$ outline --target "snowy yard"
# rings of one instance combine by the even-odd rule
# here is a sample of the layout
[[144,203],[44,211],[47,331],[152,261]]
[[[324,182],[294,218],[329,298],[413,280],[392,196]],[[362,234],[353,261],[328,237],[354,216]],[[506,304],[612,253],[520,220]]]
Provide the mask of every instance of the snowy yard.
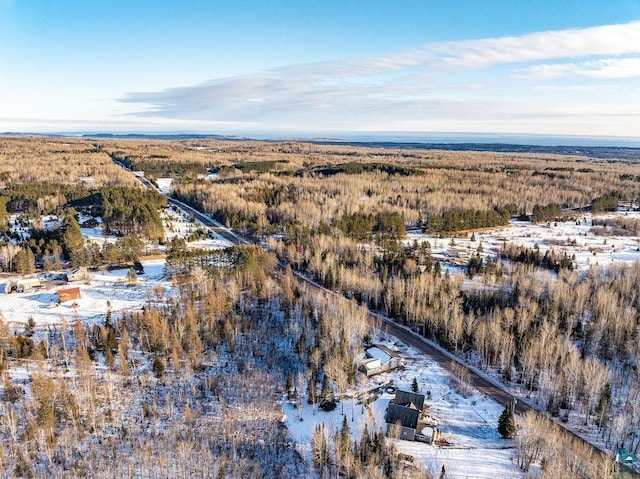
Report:
[[[90,277],[89,282],[72,282],[66,285],[55,286],[47,290],[7,294],[0,295],[0,312],[8,324],[13,326],[25,324],[31,316],[37,326],[46,326],[60,323],[63,317],[67,322],[79,318],[86,324],[103,321],[109,308],[114,312],[128,310],[138,310],[150,302],[157,304],[158,299],[163,301],[171,297],[171,281],[163,276],[164,260],[142,261],[145,273],[137,276],[137,283],[134,287],[127,284],[127,269],[89,273]],[[81,298],[57,305],[57,290],[75,286],[80,288]],[[5,282],[11,278],[5,277],[0,282]]]
[[[417,379],[421,393],[427,395],[425,402],[430,416],[436,419],[443,438],[452,445],[440,447],[424,443],[390,439],[396,444],[398,452],[412,456],[414,465],[421,465],[434,474],[439,474],[444,464],[449,479],[477,478],[498,479],[525,477],[511,460],[513,453],[511,441],[501,439],[497,431],[497,421],[504,407],[474,389],[465,397],[453,388],[450,374],[405,345],[397,342],[379,342],[399,352],[406,364],[405,370],[385,373],[366,379],[359,379],[364,382],[357,391],[353,390],[346,395],[356,395],[377,385],[385,384],[392,381],[397,388],[410,391],[413,378]],[[394,393],[382,392],[375,401],[364,407],[357,399],[345,398],[333,412],[324,412],[307,404],[305,397],[301,399],[302,410],[287,401],[283,406],[286,424],[293,438],[299,445],[301,453],[310,460],[312,432],[317,424],[324,423],[329,432],[333,433],[340,428],[343,420],[342,407],[349,422],[353,440],[359,439],[366,424],[370,432],[381,430],[386,431],[384,416],[389,401],[394,397]],[[431,428],[425,428],[424,435],[431,436]]]

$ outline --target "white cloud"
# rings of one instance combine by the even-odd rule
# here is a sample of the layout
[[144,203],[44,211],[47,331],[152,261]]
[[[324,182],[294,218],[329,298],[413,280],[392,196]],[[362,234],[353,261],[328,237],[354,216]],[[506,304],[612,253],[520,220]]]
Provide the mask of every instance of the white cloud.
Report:
[[520,63],[544,60],[596,56],[622,55],[640,53],[640,22],[633,22],[625,24],[611,25],[579,29],[539,32],[525,35],[456,42],[441,43],[426,47],[430,51],[442,55],[447,63],[468,68],[478,68],[503,63]]
[[540,79],[548,79],[572,76],[577,76],[598,79],[622,79],[627,78],[640,77],[640,57],[626,57],[622,58],[608,58],[577,63],[539,64],[515,71],[519,77],[530,77]]
[[[629,78],[640,75],[640,49],[640,21],[624,24],[569,30],[542,32],[518,36],[463,41],[431,43],[387,55],[353,60],[291,65],[245,76],[213,79],[199,85],[171,88],[163,91],[131,93],[119,101],[142,107],[139,116],[184,120],[246,123],[265,128],[327,129],[368,129],[374,126],[395,129],[400,125],[432,125],[438,122],[490,124],[508,129],[514,121],[530,128],[553,123],[558,116],[571,116],[570,111],[560,113],[539,97],[534,102],[535,90],[526,82],[518,82],[500,70],[499,65],[524,65],[515,70],[517,76],[556,81],[570,75],[576,75],[588,81]],[[640,129],[640,115],[635,111],[620,113],[612,103],[607,128]],[[585,95],[578,101],[573,97],[577,112],[590,109],[590,99]],[[595,124],[606,113],[600,104],[593,111]]]

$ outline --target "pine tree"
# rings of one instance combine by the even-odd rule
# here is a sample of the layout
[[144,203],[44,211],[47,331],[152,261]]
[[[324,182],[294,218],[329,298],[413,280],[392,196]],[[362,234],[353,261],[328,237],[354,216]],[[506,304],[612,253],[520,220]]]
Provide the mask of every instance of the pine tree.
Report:
[[372,448],[373,444],[370,436],[367,423],[365,423],[360,443],[360,457],[363,463],[367,463],[370,456],[372,452]]
[[312,446],[314,466],[319,469],[322,477],[324,470],[329,464],[331,459],[330,452],[325,430],[324,423],[315,426],[312,437]]
[[84,241],[80,227],[72,212],[65,217],[62,226],[62,235],[61,239],[64,252],[71,261],[74,266],[80,265],[84,258]]
[[48,272],[52,270],[54,268],[53,267],[49,250],[47,249],[44,254],[44,270]]
[[418,393],[419,389],[419,385],[418,384],[417,379],[415,376],[412,382],[411,388],[414,393]]
[[163,378],[165,367],[164,362],[158,357],[156,357],[153,362],[152,369],[156,378],[161,379]]
[[291,391],[293,387],[293,383],[291,374],[289,373],[288,373],[286,378],[285,387],[286,395],[288,400],[292,399],[291,398]]
[[498,431],[503,439],[509,439],[515,437],[516,432],[515,419],[513,408],[513,405],[510,401],[505,407],[498,421]]
[[8,212],[6,207],[7,203],[6,197],[2,196],[0,196],[0,227],[1,227],[5,226],[8,222],[10,218],[10,216]]

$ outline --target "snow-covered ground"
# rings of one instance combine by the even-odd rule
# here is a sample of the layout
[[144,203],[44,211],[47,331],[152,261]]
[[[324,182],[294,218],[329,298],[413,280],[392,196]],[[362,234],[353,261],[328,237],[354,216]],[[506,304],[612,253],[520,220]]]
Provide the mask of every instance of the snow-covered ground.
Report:
[[[501,439],[497,431],[497,421],[504,407],[477,391],[470,388],[466,396],[458,392],[449,373],[402,343],[380,342],[399,352],[407,365],[403,371],[394,371],[378,375],[369,379],[359,378],[364,383],[355,391],[350,391],[346,395],[353,395],[392,381],[396,387],[410,391],[413,378],[417,379],[421,393],[427,394],[428,415],[436,419],[442,437],[452,445],[442,447],[419,442],[390,439],[395,442],[398,452],[413,456],[413,465],[421,465],[437,476],[444,465],[449,479],[475,478],[482,479],[520,478],[525,476],[512,462],[513,450],[511,441]],[[389,401],[394,397],[393,393],[382,392],[373,402],[364,407],[358,399],[345,398],[333,412],[324,412],[307,404],[306,398],[301,398],[301,409],[286,401],[283,405],[286,424],[293,438],[300,446],[300,452],[309,460],[311,453],[311,439],[315,425],[323,423],[330,433],[337,431],[343,423],[342,408],[349,422],[353,440],[359,440],[366,423],[370,432],[386,429],[384,415]],[[431,437],[431,428],[425,428],[424,434]]]
[[[172,285],[168,278],[163,277],[164,260],[142,261],[145,273],[137,276],[137,284],[129,287],[126,276],[128,269],[89,273],[89,280],[85,282],[72,282],[65,285],[58,285],[46,290],[0,295],[0,313],[11,327],[26,323],[31,316],[37,326],[46,326],[61,323],[63,318],[67,321],[79,319],[86,323],[102,322],[109,308],[112,312],[139,310],[146,304],[164,301],[172,296]],[[78,286],[80,289],[81,298],[58,304],[57,290]],[[4,276],[0,282],[5,282],[13,278]]]
[[156,181],[158,189],[162,194],[167,195],[169,194],[170,190],[173,180],[173,178],[158,178]]
[[[232,246],[231,243],[210,230],[198,220],[191,221],[190,216],[182,211],[177,212],[171,208],[167,208],[163,210],[162,215],[165,226],[165,240],[170,241],[176,237],[181,237],[187,239],[187,247],[196,248],[224,248]],[[189,236],[200,228],[205,230],[208,235],[206,239],[200,239],[193,241],[188,241]]]
[[[475,254],[481,244],[483,255],[497,256],[504,243],[533,249],[536,244],[542,253],[551,249],[561,254],[565,253],[570,257],[575,256],[577,269],[585,271],[594,265],[606,266],[618,262],[632,262],[640,260],[640,237],[634,236],[595,235],[592,231],[592,221],[594,217],[591,213],[581,213],[572,221],[535,224],[514,220],[508,226],[475,232],[475,241],[471,241],[471,236],[456,238],[444,238],[416,233],[409,233],[404,244],[411,244],[415,239],[419,243],[426,240],[430,243],[433,256],[438,259],[448,258],[453,263],[467,263],[469,256]],[[640,212],[635,211],[615,213],[595,215],[597,219],[623,218],[627,220],[640,220]]]

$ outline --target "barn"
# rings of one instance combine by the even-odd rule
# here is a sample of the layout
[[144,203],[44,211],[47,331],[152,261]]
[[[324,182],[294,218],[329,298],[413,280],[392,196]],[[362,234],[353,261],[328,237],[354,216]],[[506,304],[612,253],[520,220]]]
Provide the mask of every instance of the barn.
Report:
[[71,288],[61,289],[57,291],[58,298],[58,302],[61,303],[67,301],[78,299],[81,297],[80,292],[80,287],[73,287]]

